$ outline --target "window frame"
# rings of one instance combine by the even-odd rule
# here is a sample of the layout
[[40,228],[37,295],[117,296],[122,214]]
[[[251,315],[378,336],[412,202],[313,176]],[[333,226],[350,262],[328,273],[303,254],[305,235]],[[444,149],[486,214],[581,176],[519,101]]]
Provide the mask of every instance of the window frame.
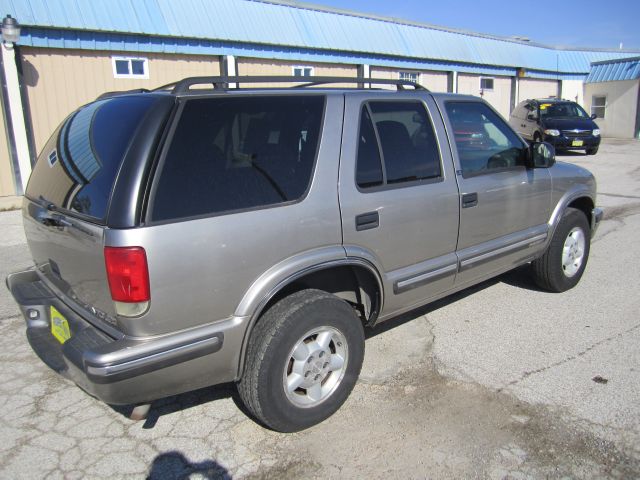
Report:
[[[311,77],[315,76],[315,67],[307,65],[294,65],[296,66],[292,66],[292,70],[291,71],[293,76]],[[295,70],[299,69],[303,72],[299,75],[296,75]],[[309,71],[309,75],[305,75],[304,73],[307,69]]]
[[[152,218],[157,190],[167,157],[173,143],[175,135],[185,108],[188,102],[211,99],[211,96],[200,95],[179,99],[175,112],[167,128],[165,139],[161,149],[157,154],[156,160],[151,168],[152,174],[150,178],[143,208],[143,215],[144,223],[150,226],[171,224],[189,221],[223,216],[283,207],[297,204],[305,201],[309,194],[313,185],[318,163],[318,159],[323,138],[328,100],[326,94],[316,93],[310,95],[323,97],[322,108],[322,113],[319,123],[319,133],[313,163],[311,167],[309,180],[305,190],[300,197],[294,200],[244,208],[219,211],[160,220],[156,220]],[[234,95],[234,98],[247,98],[255,97],[255,95],[246,94],[242,95]]]
[[[370,187],[360,187],[357,182],[358,157],[359,149],[359,142],[362,126],[360,121],[358,125],[356,140],[356,147],[353,174],[353,182],[358,192],[365,194],[418,186],[439,183],[445,181],[445,171],[440,143],[433,117],[425,102],[421,99],[394,99],[386,98],[382,99],[370,98],[362,100],[358,107],[358,119],[360,120],[363,108],[367,108],[373,128],[376,141],[382,169],[383,181],[381,185]],[[378,131],[374,122],[372,112],[369,106],[370,102],[383,103],[406,103],[419,104],[424,108],[427,119],[430,121],[436,143],[440,166],[440,175],[435,177],[388,184],[385,159]]]
[[[420,84],[421,82],[421,72],[415,71],[405,70],[401,70],[399,71],[398,72],[398,79],[401,80],[406,80],[414,82]],[[403,74],[412,76],[414,75],[416,76],[415,80],[413,79],[402,78]]]
[[523,150],[528,148],[528,144],[500,115],[493,107],[486,102],[481,101],[458,99],[453,100],[448,100],[444,102],[444,111],[447,112],[445,125],[451,146],[455,148],[454,162],[456,163],[456,171],[465,179],[475,178],[479,176],[495,174],[500,172],[528,170],[526,162],[522,165],[518,165],[478,171],[469,173],[464,170],[453,128],[447,108],[447,105],[453,103],[460,104],[464,103],[473,104],[480,104],[485,106],[497,116],[498,120],[503,122],[506,127],[513,132],[515,136],[521,144]]
[[[149,61],[147,57],[131,56],[111,56],[112,63],[112,67],[114,78],[119,79],[149,79]],[[132,61],[142,61],[144,73],[142,74],[133,74]],[[128,74],[121,74],[117,72],[117,62],[121,61],[127,61],[128,69]]]
[[[479,77],[479,87],[480,91],[487,92],[491,92],[495,91],[495,77],[494,77],[483,76]],[[491,88],[483,88],[483,80],[491,80],[492,84]]]
[[[606,119],[607,99],[607,94],[594,94],[592,96],[590,110],[590,115],[597,114],[596,119]],[[595,99],[603,99],[603,105],[596,105]],[[599,116],[594,110],[597,109],[602,109],[602,116]]]

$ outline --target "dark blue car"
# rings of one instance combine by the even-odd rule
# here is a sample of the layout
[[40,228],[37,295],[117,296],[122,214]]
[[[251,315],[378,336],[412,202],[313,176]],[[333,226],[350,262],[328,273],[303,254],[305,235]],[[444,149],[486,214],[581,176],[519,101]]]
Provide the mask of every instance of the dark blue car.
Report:
[[556,99],[532,99],[521,102],[513,111],[510,117],[510,124],[523,138],[529,141],[543,141],[551,143],[558,150],[585,150],[588,155],[593,155],[597,153],[600,142],[600,131],[598,125],[593,121],[597,115],[589,116],[581,106],[572,101]]

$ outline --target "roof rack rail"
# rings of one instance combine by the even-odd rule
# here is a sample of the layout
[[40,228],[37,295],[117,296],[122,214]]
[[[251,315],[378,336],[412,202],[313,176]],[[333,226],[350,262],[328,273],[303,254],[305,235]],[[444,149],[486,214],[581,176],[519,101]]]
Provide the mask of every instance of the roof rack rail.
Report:
[[105,92],[99,95],[95,100],[100,100],[117,96],[129,94],[142,93],[149,93],[151,90],[140,88],[137,89],[133,89],[124,91],[113,91]]
[[392,85],[396,86],[397,90],[405,90],[405,87],[412,87],[417,90],[428,91],[427,89],[418,83],[407,80],[380,79],[356,77],[319,77],[297,76],[203,76],[199,77],[191,77],[160,87],[154,90],[166,90],[171,89],[171,94],[180,94],[189,92],[192,86],[201,85],[210,85],[213,89],[222,90],[239,89],[238,84],[257,83],[300,83],[289,88],[302,88],[321,85],[345,83],[356,84],[358,88],[364,88],[365,84],[371,84]]

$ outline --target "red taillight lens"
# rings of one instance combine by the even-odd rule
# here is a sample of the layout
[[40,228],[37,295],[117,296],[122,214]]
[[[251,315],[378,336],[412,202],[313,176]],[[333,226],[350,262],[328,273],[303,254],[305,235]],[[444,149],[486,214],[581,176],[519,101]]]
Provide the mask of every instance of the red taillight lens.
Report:
[[135,303],[140,302],[145,302],[150,300],[150,293],[148,268],[145,250],[141,247],[105,247],[104,252],[108,280],[112,299],[117,302]]

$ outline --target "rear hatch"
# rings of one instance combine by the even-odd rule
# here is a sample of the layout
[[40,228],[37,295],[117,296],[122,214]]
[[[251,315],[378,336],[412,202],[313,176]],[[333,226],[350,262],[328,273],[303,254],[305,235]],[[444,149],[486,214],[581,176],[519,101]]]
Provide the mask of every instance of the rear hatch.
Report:
[[[104,232],[110,225],[112,198],[117,183],[131,183],[125,165],[131,162],[148,164],[148,158],[135,158],[139,149],[131,147],[137,142],[148,142],[149,132],[144,126],[158,112],[157,103],[168,103],[167,95],[139,94],[118,96],[97,101],[80,108],[61,123],[43,149],[34,168],[27,187],[23,208],[24,223],[27,240],[33,259],[42,279],[68,304],[86,318],[101,323],[106,327],[117,323],[106,274],[104,254]],[[160,131],[151,136],[159,137]]]

